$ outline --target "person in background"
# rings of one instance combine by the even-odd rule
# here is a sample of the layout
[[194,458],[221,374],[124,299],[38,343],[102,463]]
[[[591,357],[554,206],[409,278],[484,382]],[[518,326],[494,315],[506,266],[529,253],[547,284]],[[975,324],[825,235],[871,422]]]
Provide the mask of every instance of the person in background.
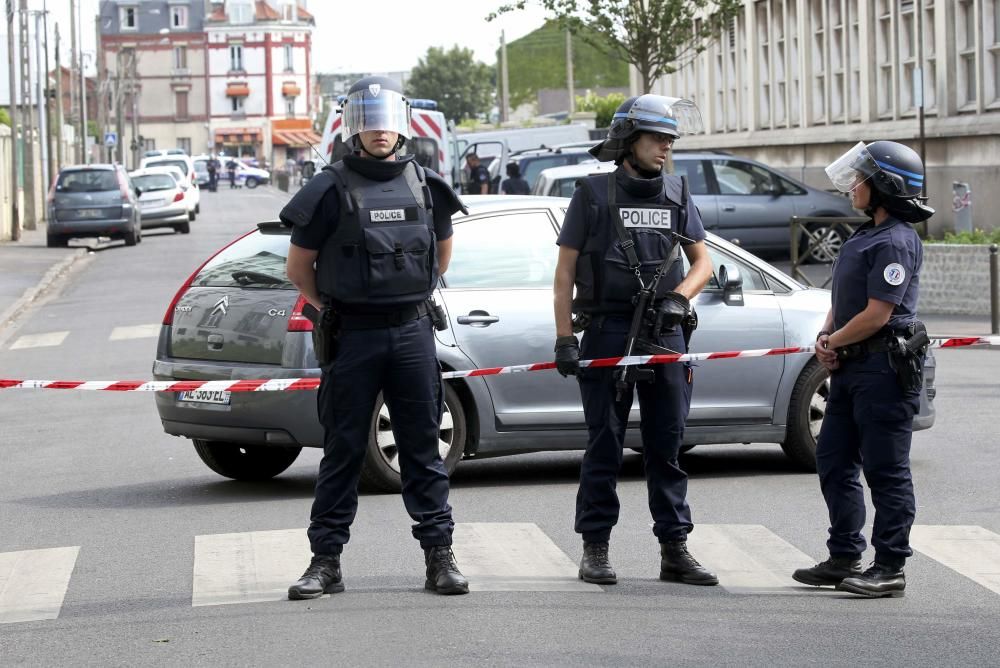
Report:
[[469,169],[469,179],[466,185],[466,190],[465,194],[489,194],[490,178],[489,172],[486,167],[482,165],[478,155],[475,153],[469,153],[466,157],[467,165]]
[[519,166],[514,162],[509,162],[506,167],[506,173],[508,178],[504,181],[501,187],[502,193],[508,195],[529,195],[530,188],[527,182],[521,175]]

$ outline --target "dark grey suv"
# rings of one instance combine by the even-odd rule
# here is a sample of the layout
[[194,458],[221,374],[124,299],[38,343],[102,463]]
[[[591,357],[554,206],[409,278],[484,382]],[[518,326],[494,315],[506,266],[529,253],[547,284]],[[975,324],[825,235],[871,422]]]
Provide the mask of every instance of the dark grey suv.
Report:
[[47,246],[52,247],[65,246],[70,238],[104,236],[124,240],[127,246],[132,246],[141,241],[141,216],[138,204],[139,194],[123,166],[110,164],[68,166],[61,170],[48,196]]

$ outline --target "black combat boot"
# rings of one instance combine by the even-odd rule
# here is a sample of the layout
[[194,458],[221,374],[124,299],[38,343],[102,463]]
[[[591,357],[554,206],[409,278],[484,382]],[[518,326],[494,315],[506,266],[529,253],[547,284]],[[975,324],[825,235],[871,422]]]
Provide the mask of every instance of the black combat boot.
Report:
[[582,558],[578,574],[579,578],[589,583],[600,584],[617,584],[616,574],[610,563],[608,551],[609,547],[608,543],[585,543]]
[[426,568],[426,576],[425,589],[445,595],[467,594],[469,590],[469,583],[459,570],[454,554],[450,546],[436,546],[434,547],[424,548]]
[[830,558],[810,568],[797,569],[792,575],[793,579],[801,583],[814,586],[836,586],[845,578],[862,575],[860,558],[831,556]]
[[690,555],[687,548],[686,541],[671,541],[661,543],[661,568],[659,578],[666,581],[674,581],[687,584],[713,586],[719,583],[718,577],[706,569]]
[[875,562],[862,574],[855,577],[847,577],[836,586],[837,590],[872,598],[889,597],[904,597],[905,581],[905,576],[902,566],[891,566]]
[[293,600],[315,599],[326,593],[332,594],[344,591],[339,554],[317,554],[312,557],[311,562],[301,578],[288,589],[288,599]]

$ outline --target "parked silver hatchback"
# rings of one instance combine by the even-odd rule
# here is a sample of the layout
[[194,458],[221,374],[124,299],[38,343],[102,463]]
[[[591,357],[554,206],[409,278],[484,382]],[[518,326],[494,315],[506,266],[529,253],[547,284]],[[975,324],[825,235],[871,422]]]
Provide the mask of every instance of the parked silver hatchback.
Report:
[[138,194],[123,167],[115,164],[71,165],[62,169],[55,180],[48,195],[47,247],[66,246],[69,240],[73,238],[104,236],[124,240],[126,246],[132,246],[141,241],[141,216],[138,205]]
[[[551,286],[557,257],[556,236],[569,200],[561,198],[474,196],[464,198],[471,213],[454,217],[454,256],[436,294],[448,314],[450,329],[436,334],[439,360],[445,370],[465,370],[551,360],[554,335]],[[185,282],[166,311],[152,373],[160,380],[225,380],[315,377],[320,375],[312,348],[311,324],[301,313],[304,301],[284,274],[290,231],[278,223],[265,223],[215,254]],[[808,354],[703,362],[695,368],[693,401],[685,435],[686,446],[714,443],[777,443],[805,470],[815,466],[815,440],[824,412],[828,387],[827,372]],[[586,431],[577,383],[552,371],[467,378],[445,383],[445,413],[440,432],[440,450],[449,472],[462,460],[545,450],[572,450],[586,447]],[[277,475],[294,461],[302,447],[320,447],[323,434],[317,419],[315,391],[236,393],[198,391],[157,395],[156,404],[165,432],[192,439],[199,456],[216,472],[236,479],[261,479]],[[691,342],[695,352],[774,348],[812,344],[830,306],[829,291],[805,288],[766,263],[711,234],[706,242],[717,273],[694,303],[701,323]],[[380,400],[373,414],[363,480],[369,488],[391,490],[399,488],[399,465],[390,415]],[[925,392],[915,428],[929,428],[935,417]],[[933,388],[934,363],[931,357],[925,369],[925,388]],[[724,287],[716,279],[723,264],[730,279]]]

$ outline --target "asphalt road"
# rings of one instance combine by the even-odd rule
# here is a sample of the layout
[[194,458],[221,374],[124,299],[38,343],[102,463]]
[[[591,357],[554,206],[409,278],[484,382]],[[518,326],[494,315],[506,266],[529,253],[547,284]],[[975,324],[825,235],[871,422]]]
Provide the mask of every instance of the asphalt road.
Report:
[[[9,390],[0,393],[0,665],[657,665],[859,665],[996,665],[1000,643],[1000,485],[995,418],[1000,412],[1000,353],[980,348],[938,352],[936,427],[914,435],[913,462],[921,527],[943,525],[948,539],[920,552],[909,562],[906,598],[872,601],[801,587],[787,577],[760,578],[759,573],[789,560],[802,567],[825,557],[825,510],[814,475],[798,473],[773,445],[698,447],[682,460],[691,475],[689,498],[697,527],[691,537],[693,553],[721,571],[723,587],[701,588],[658,582],[658,551],[650,526],[639,455],[628,453],[619,487],[624,512],[611,545],[621,584],[567,592],[578,583],[571,573],[461,597],[440,597],[423,592],[423,561],[398,495],[365,495],[343,560],[347,592],[309,602],[268,601],[225,604],[204,585],[220,535],[236,534],[262,546],[269,537],[305,534],[319,452],[307,450],[286,473],[268,483],[240,483],[221,478],[205,468],[187,441],[164,434],[149,394]],[[61,292],[23,316],[18,330],[0,346],[0,377],[59,379],[148,379],[156,341],[150,336],[178,286],[209,253],[262,219],[275,217],[284,196],[271,188],[203,194],[202,213],[189,235],[150,231],[136,248],[102,247],[77,268]],[[571,526],[580,454],[564,453],[464,462],[453,477],[452,503],[463,541],[478,530],[497,554],[510,547],[496,537],[510,536],[528,546],[510,567],[531,569],[543,554],[564,565],[579,559],[580,543]],[[45,609],[52,591],[59,595],[53,618],[14,621],[12,610]],[[240,582],[261,578],[270,556],[264,547]],[[277,580],[283,587],[295,580],[307,563],[297,560]],[[459,553],[466,573],[490,569]],[[26,584],[8,576],[13,572],[35,574]],[[222,552],[222,574],[247,566],[229,565]]]

